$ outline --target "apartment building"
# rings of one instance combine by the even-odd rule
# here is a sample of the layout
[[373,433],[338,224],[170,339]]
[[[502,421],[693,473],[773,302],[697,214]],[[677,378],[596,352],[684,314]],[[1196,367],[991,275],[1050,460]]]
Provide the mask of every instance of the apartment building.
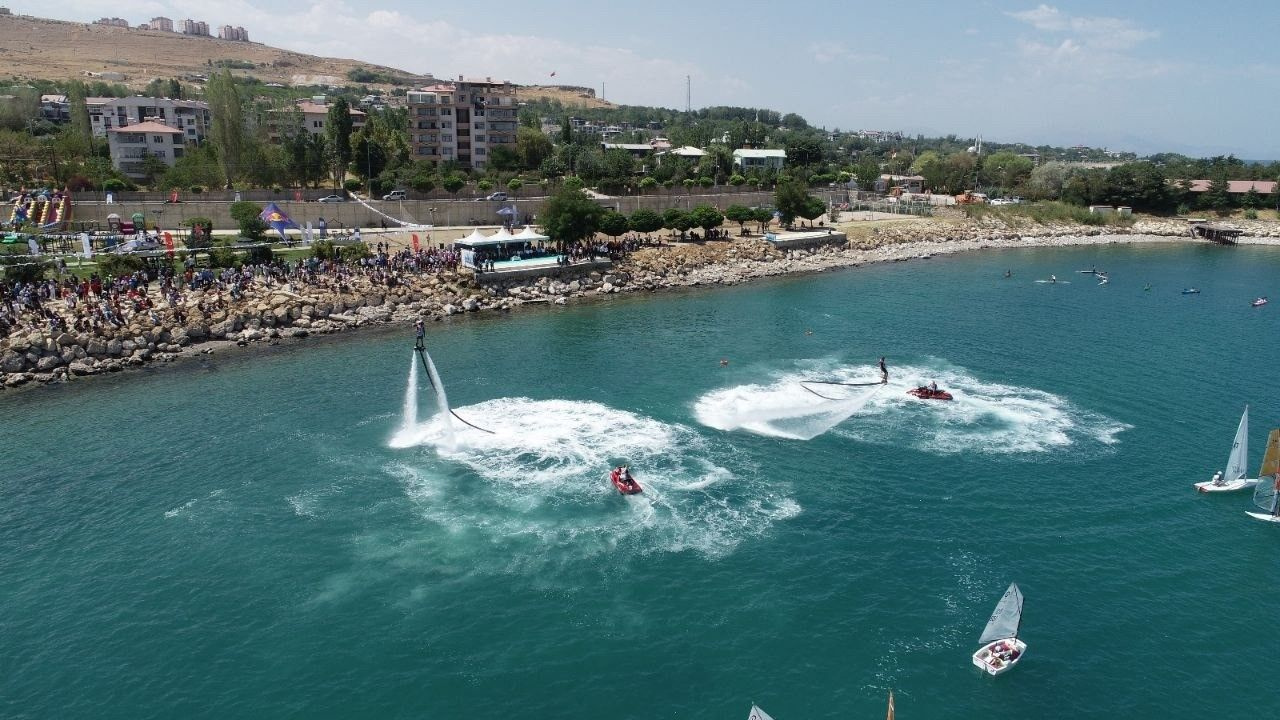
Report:
[[149,26],[151,30],[155,30],[167,32],[173,32],[174,28],[173,22],[170,18],[159,16],[151,19]]
[[182,33],[187,35],[202,36],[210,36],[209,26],[206,22],[187,19],[182,22]]
[[145,160],[148,156],[157,158],[170,167],[184,154],[183,132],[160,123],[148,121],[111,129],[108,133],[108,145],[113,166],[120,171],[133,179],[142,179],[146,176],[145,169]]
[[436,163],[451,159],[466,167],[477,169],[485,167],[491,150],[498,146],[514,146],[517,126],[516,86],[508,81],[495,81],[490,78],[467,78],[460,75],[456,81],[441,82],[407,93],[410,143],[414,157]]
[[237,26],[223,25],[219,31],[219,37],[224,40],[243,41],[249,41],[248,32],[242,27]]
[[202,142],[209,133],[211,126],[211,115],[206,102],[135,96],[123,98],[101,97],[85,98],[92,132],[97,137],[106,137],[111,130],[150,121],[165,125],[180,131],[184,142]]
[[[296,118],[307,132],[313,135],[324,135],[330,107],[325,96],[314,96],[309,100],[297,101],[295,109],[275,110],[270,111],[267,125],[269,141],[274,144],[279,144],[284,133],[285,125]],[[367,113],[353,108],[349,111],[353,132],[362,129],[367,119]]]

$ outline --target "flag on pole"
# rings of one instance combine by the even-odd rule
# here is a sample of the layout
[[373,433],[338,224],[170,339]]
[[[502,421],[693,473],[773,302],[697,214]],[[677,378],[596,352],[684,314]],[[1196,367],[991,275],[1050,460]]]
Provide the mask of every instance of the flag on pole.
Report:
[[169,257],[172,258],[175,252],[174,245],[174,241],[171,233],[167,231],[163,233],[163,234],[166,251]]
[[290,227],[298,228],[299,226],[293,221],[272,201],[264,209],[259,217],[268,225],[278,232],[282,240],[286,238],[284,231],[285,228]]

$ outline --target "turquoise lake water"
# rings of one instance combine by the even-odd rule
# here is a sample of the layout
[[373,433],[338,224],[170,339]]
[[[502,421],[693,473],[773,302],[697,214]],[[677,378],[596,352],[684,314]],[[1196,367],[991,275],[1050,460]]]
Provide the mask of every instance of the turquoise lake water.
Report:
[[[1248,519],[1249,495],[1198,496],[1190,486],[1224,465],[1243,405],[1251,402],[1250,467],[1256,468],[1269,428],[1280,424],[1280,400],[1272,385],[1280,343],[1280,306],[1249,308],[1252,297],[1275,293],[1280,249],[1158,245],[1003,251],[876,266],[729,288],[620,300],[433,325],[426,338],[456,413],[496,435],[441,424],[423,377],[416,427],[403,428],[411,333],[357,335],[0,397],[5,426],[0,492],[0,716],[7,718],[507,718],[743,718],[754,701],[778,719],[881,717],[891,687],[900,718],[1263,717],[1272,712],[1280,527]],[[986,618],[1011,580],[1024,590],[1026,658],[1010,674],[989,679],[969,663]],[[887,354],[893,382],[881,389],[799,385],[800,379],[871,380],[877,357]],[[629,460],[647,492],[622,498],[605,479],[608,466]],[[912,400],[904,390],[929,379],[956,393],[952,404]],[[1112,272],[1108,287],[1073,271],[1095,264]]]

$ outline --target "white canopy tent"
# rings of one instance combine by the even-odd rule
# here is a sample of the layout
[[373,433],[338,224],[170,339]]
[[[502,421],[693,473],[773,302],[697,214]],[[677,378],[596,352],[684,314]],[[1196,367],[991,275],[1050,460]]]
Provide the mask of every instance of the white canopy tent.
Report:
[[533,230],[531,226],[526,225],[522,231],[514,236],[514,240],[534,242],[549,240],[549,236],[543,235]]

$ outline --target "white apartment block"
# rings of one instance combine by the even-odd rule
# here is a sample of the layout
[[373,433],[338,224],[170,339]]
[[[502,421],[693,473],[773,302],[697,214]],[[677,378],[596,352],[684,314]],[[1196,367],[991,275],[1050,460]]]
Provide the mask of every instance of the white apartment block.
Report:
[[144,165],[146,157],[153,156],[171,167],[183,154],[185,149],[181,131],[156,122],[144,122],[120,128],[113,128],[108,134],[108,144],[113,166],[133,179],[143,179],[145,175]]
[[451,159],[466,167],[478,169],[486,166],[490,152],[494,147],[504,145],[514,148],[518,121],[517,117],[516,86],[508,81],[459,77],[456,81],[442,82],[407,93],[410,143],[414,158],[438,163]]
[[100,97],[85,98],[91,127],[95,137],[107,137],[107,133],[114,129],[149,121],[156,122],[181,131],[183,142],[202,142],[211,130],[211,116],[208,104],[201,101],[175,100],[167,98],[154,98],[139,96],[122,98]]
[[151,19],[149,26],[151,30],[155,30],[169,32],[173,32],[174,28],[172,20],[166,17],[159,16]]

